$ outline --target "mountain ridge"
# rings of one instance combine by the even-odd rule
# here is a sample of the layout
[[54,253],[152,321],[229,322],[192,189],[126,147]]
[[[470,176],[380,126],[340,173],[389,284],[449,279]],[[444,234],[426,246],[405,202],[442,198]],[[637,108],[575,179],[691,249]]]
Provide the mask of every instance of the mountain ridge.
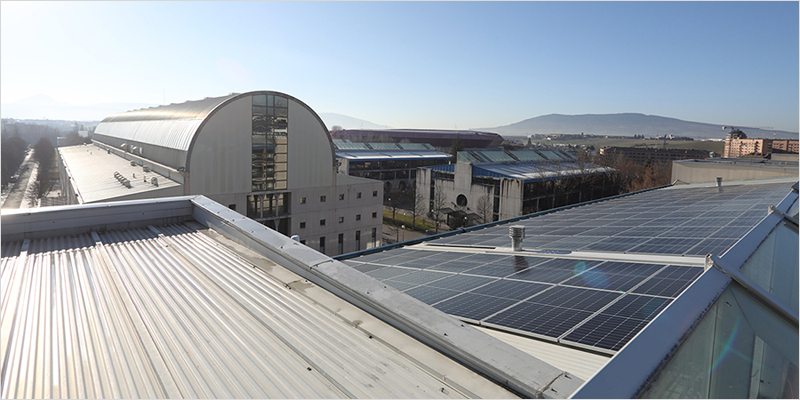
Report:
[[[641,134],[649,137],[666,135],[683,136],[701,139],[724,138],[728,131],[722,129],[723,125],[681,120],[676,118],[627,112],[612,114],[579,114],[575,115],[561,114],[549,114],[526,119],[518,122],[503,126],[477,129],[513,136],[525,136],[533,134],[577,134],[582,133],[603,136],[630,136]],[[768,130],[754,127],[736,126],[744,130],[749,137],[763,137],[798,138],[798,133],[778,130]]]

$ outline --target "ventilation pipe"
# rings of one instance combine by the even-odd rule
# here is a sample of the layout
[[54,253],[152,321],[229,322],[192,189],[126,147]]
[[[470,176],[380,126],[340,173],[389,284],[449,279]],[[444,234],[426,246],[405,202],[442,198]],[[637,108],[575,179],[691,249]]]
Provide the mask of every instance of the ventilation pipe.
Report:
[[522,241],[525,236],[525,226],[521,225],[514,225],[509,227],[509,236],[512,240],[513,251],[522,251]]
[[716,176],[716,186],[718,187],[722,187],[722,182],[723,178],[718,176],[717,178]]

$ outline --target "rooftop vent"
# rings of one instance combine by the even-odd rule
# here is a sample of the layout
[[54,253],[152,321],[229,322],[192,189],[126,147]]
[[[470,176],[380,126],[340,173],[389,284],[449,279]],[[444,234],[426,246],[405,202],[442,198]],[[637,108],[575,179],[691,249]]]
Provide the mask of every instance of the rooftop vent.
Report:
[[716,186],[718,187],[722,187],[722,182],[723,178],[721,177],[716,177]]
[[115,178],[123,185],[128,188],[132,188],[130,181],[121,174],[115,170],[114,174]]
[[145,165],[143,167],[143,171],[146,172],[150,172],[150,167]]
[[513,251],[522,251],[522,241],[525,236],[525,226],[521,225],[514,225],[509,227],[509,236],[512,240]]
[[158,181],[156,177],[153,177],[151,180],[151,184],[156,187],[158,186]]

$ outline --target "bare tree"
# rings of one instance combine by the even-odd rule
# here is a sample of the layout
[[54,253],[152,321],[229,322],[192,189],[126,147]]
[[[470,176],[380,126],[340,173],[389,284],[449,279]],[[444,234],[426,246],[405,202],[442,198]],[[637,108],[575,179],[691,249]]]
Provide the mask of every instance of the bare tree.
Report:
[[393,225],[397,223],[395,218],[396,214],[396,209],[402,204],[404,196],[402,192],[398,191],[390,192],[385,193],[385,204],[389,206],[392,211],[392,219]]
[[488,194],[479,198],[476,206],[476,210],[481,219],[483,224],[490,223],[493,219],[493,205],[492,198]]
[[423,215],[425,211],[425,201],[424,197],[422,193],[417,191],[415,186],[414,190],[409,193],[411,200],[412,227],[412,230],[415,230],[415,223],[417,216]]
[[445,208],[446,202],[446,197],[443,191],[439,190],[436,190],[433,197],[431,201],[431,207],[430,211],[432,217],[435,222],[436,228],[436,233],[438,233],[440,220],[441,220],[442,209]]

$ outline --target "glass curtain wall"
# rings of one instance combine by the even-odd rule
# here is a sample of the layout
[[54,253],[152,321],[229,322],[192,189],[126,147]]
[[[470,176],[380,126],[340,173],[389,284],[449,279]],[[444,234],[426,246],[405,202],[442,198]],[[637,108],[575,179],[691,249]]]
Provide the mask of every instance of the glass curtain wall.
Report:
[[252,100],[252,192],[262,191],[283,190],[287,189],[288,151],[288,98],[274,95],[253,95]]

